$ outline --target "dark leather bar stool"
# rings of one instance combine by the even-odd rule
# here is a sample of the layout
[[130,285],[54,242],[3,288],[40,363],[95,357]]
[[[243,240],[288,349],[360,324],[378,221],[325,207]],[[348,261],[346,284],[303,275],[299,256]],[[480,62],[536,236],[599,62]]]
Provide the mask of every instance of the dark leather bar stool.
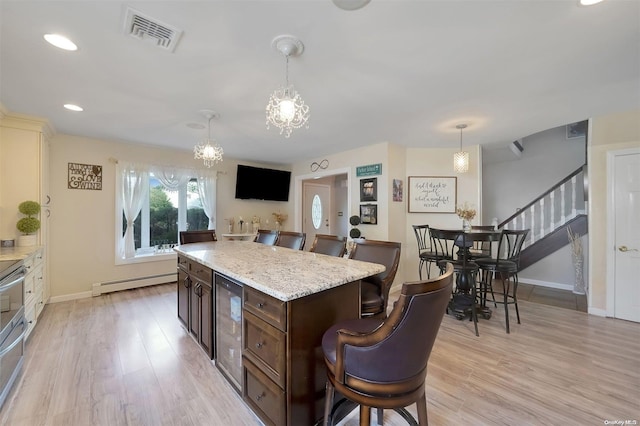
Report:
[[349,255],[350,259],[358,260],[381,264],[387,267],[385,271],[376,275],[362,279],[361,282],[361,317],[376,317],[385,318],[388,301],[389,292],[397,271],[399,264],[401,249],[401,243],[395,242],[372,240],[358,239],[354,239],[355,244],[353,249]]
[[290,248],[296,250],[302,250],[304,246],[306,238],[306,233],[300,232],[283,231],[279,231],[278,237],[275,245],[277,246]]
[[278,230],[274,230],[258,229],[256,237],[254,241],[267,245],[276,245],[278,237]]
[[316,234],[314,241],[309,251],[322,254],[339,257],[343,257],[346,251],[346,237],[340,237],[335,235],[321,234]]
[[179,236],[180,244],[184,244],[201,242],[212,241],[217,241],[216,233],[215,230],[195,230],[193,231],[183,231],[179,232]]
[[[324,425],[331,425],[343,407],[351,407],[355,404],[360,404],[360,426],[369,426],[371,407],[377,408],[379,415],[378,423],[381,424],[381,409],[394,409],[411,424],[415,424],[415,420],[404,407],[416,403],[419,425],[428,425],[425,385],[428,360],[451,294],[453,279],[453,266],[448,264],[443,275],[431,280],[403,283],[400,296],[387,319],[368,318],[348,320],[333,325],[323,335],[322,346],[327,373]],[[336,390],[347,399],[334,405],[334,395]]]

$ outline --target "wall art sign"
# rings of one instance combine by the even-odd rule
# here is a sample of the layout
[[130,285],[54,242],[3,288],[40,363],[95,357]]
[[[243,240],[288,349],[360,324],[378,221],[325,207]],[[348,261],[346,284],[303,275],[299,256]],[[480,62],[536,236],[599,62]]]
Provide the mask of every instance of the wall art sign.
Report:
[[102,190],[102,166],[98,165],[92,165],[76,163],[68,163],[68,189],[100,190]]
[[356,169],[356,176],[358,177],[378,175],[382,174],[382,163],[378,163],[378,164],[367,165],[363,166],[358,166]]
[[408,176],[408,212],[413,213],[455,213],[456,207],[457,181],[457,177],[438,177],[416,176]]

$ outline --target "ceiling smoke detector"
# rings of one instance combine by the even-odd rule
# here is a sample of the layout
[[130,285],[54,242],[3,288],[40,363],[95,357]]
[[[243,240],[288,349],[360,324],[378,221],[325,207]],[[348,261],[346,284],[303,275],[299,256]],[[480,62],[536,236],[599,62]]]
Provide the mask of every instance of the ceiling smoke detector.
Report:
[[161,22],[160,21],[145,15],[136,10],[128,7],[126,10],[124,25],[124,32],[140,40],[153,40],[157,46],[168,51],[173,52],[182,34],[182,30],[176,28]]

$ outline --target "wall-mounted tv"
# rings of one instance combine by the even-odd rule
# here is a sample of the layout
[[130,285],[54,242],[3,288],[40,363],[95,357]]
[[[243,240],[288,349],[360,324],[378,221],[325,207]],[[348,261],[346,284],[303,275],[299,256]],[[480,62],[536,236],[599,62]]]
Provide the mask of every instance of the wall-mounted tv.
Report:
[[240,199],[250,199],[280,201],[288,201],[289,195],[291,172],[287,171],[255,167],[243,165],[238,165],[237,169],[235,198]]

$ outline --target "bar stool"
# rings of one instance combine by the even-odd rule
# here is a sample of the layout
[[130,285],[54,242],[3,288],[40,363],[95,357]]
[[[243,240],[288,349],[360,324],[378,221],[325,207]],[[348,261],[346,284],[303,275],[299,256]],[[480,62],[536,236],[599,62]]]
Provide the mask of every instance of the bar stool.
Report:
[[[448,264],[444,274],[432,280],[404,283],[399,298],[389,316],[385,320],[367,318],[342,321],[332,326],[323,334],[322,347],[327,370],[324,422],[325,426],[333,424],[333,420],[346,407],[351,408],[356,404],[360,404],[360,426],[369,426],[371,406],[378,409],[380,425],[382,409],[394,409],[411,424],[415,424],[415,420],[404,407],[416,403],[420,425],[428,425],[425,386],[428,360],[450,297],[453,280],[453,266]],[[347,399],[334,405],[334,395],[336,390]]]

